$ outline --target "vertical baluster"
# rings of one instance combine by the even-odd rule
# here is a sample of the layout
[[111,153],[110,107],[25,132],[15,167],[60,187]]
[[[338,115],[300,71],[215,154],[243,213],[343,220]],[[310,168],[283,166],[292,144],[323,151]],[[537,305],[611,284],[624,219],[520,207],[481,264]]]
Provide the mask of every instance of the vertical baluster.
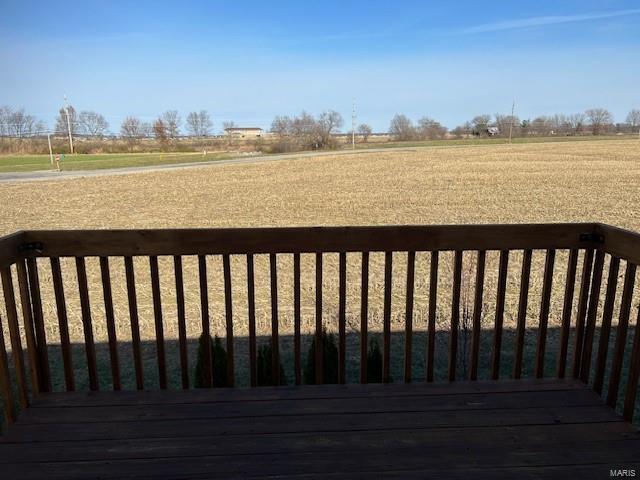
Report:
[[361,314],[360,337],[360,383],[363,384],[367,383],[367,368],[368,346],[368,300],[369,278],[369,252],[362,252],[361,265]]
[[53,256],[50,260],[52,273],[52,278],[56,303],[59,329],[66,390],[71,391],[75,391],[75,384],[70,343],[69,338],[66,304],[64,289],[60,266],[59,258]]
[[427,362],[427,371],[426,378],[427,382],[434,382],[434,376],[435,342],[436,327],[438,274],[439,251],[431,251],[430,272],[429,298],[428,319]]
[[634,414],[640,371],[640,308],[638,308],[638,314],[635,328],[634,337],[629,370],[623,409],[623,416],[628,422],[632,422]]
[[230,258],[229,254],[223,254],[223,271],[224,281],[225,303],[226,335],[227,359],[227,386],[232,388],[235,384],[234,353],[233,313],[232,307],[233,303],[231,277]]
[[136,380],[136,388],[140,390],[144,389],[144,373],[143,368],[141,347],[137,299],[135,280],[135,272],[132,257],[124,257],[126,278],[128,303],[132,338],[132,346]]
[[92,323],[85,262],[84,257],[76,257],[76,267],[80,301],[81,305],[81,313],[85,343],[85,348],[89,380],[90,390],[95,391],[99,390],[99,384],[97,370],[97,365],[94,340],[92,327]]
[[37,344],[34,329],[33,314],[30,296],[27,276],[27,272],[24,260],[19,260],[16,265],[24,328],[27,345],[27,350],[29,361],[29,368],[31,381],[31,385],[34,395],[38,395],[40,391],[41,375],[38,357]]
[[52,388],[46,336],[44,325],[39,278],[36,258],[27,258],[27,270],[32,307],[33,319],[37,346],[40,377],[40,381],[39,390],[43,392],[50,392]]
[[[206,255],[198,255],[199,271],[199,279],[201,307],[202,327],[202,335],[204,338],[204,345],[209,346],[211,336],[210,329],[208,290]],[[203,356],[202,383],[202,387],[212,387],[212,355],[211,348],[204,348]]]
[[567,355],[573,305],[578,254],[578,249],[571,249],[569,254],[566,277],[563,308],[561,324],[561,330],[559,352],[557,370],[557,378],[565,378]]
[[167,389],[166,359],[165,352],[162,307],[160,285],[158,262],[157,256],[150,256],[150,270],[153,304],[156,341],[156,347],[159,382],[160,389]]
[[480,343],[481,322],[482,314],[483,291],[484,287],[484,278],[486,255],[486,251],[482,250],[477,252],[476,279],[474,301],[473,322],[471,348],[470,375],[470,380],[477,380]]
[[271,329],[271,343],[272,351],[271,366],[274,385],[280,385],[280,376],[279,339],[279,327],[278,304],[278,293],[277,270],[277,256],[273,252],[270,256],[271,303],[272,322]]
[[393,252],[385,252],[385,266],[384,289],[383,333],[383,382],[387,383],[391,381],[390,367],[391,359],[390,351],[391,335],[391,317],[392,283],[393,267],[392,263],[393,259]]
[[322,285],[323,263],[323,254],[317,251],[316,256],[316,309],[315,342],[315,384],[322,384],[324,380],[323,369],[323,353],[322,320]]
[[596,322],[596,318],[600,294],[604,260],[604,253],[598,249],[595,255],[594,267],[589,302],[585,331],[584,341],[582,351],[582,357],[580,365],[580,377],[583,382],[588,383],[591,366],[591,359]]
[[5,424],[13,424],[16,418],[15,407],[11,385],[11,380],[8,365],[8,358],[6,350],[2,325],[2,317],[0,314],[0,393],[3,405]]
[[180,255],[174,255],[174,270],[176,294],[176,300],[179,340],[180,363],[182,388],[189,389],[189,369],[186,326],[185,303],[184,292],[183,271],[182,258]]
[[255,295],[254,272],[254,263],[253,254],[248,254],[246,259],[247,261],[247,280],[248,302],[249,341],[250,363],[249,367],[250,373],[250,382],[251,386],[257,386],[257,370],[256,347],[255,307]]
[[342,251],[339,255],[339,364],[338,375],[339,373],[338,383],[342,384],[346,383],[346,253]]
[[454,268],[451,313],[451,324],[448,369],[448,377],[451,382],[456,380],[456,373],[458,338],[458,334],[460,311],[460,298],[463,256],[463,251],[456,250],[454,260]]
[[494,381],[499,379],[500,371],[501,354],[503,330],[504,311],[508,268],[509,250],[502,250],[500,253],[498,282],[496,300],[495,324],[494,333],[494,338],[492,354],[492,366],[491,377]]
[[587,249],[585,253],[583,264],[581,283],[578,304],[578,309],[576,321],[575,344],[574,350],[572,374],[574,378],[578,378],[582,353],[583,340],[584,336],[584,328],[587,311],[587,307],[593,262],[594,253],[593,249]]
[[535,378],[542,378],[544,375],[544,364],[546,348],[546,342],[550,302],[551,295],[552,291],[553,273],[555,257],[555,250],[549,249],[546,254],[543,285],[539,321],[538,336],[536,352]]
[[611,323],[615,301],[618,280],[618,276],[620,261],[619,257],[611,257],[610,262],[605,301],[603,309],[602,322],[596,366],[593,388],[597,393],[602,394],[602,390],[607,357],[608,351],[611,327]]
[[516,334],[516,343],[513,373],[513,378],[518,380],[521,376],[524,348],[524,342],[526,330],[526,319],[527,313],[529,285],[532,256],[532,250],[528,249],[523,251],[523,258],[522,267],[517,321]]
[[626,342],[629,318],[635,281],[636,265],[627,262],[627,264],[619,315],[618,328],[617,326],[615,347],[609,380],[609,385],[606,402],[613,408],[617,404],[619,386]]
[[405,340],[404,363],[404,379],[405,383],[410,383],[412,379],[412,353],[413,331],[413,314],[414,294],[415,272],[415,251],[409,251],[407,257],[406,299],[405,312]]
[[0,277],[1,277],[10,339],[15,370],[19,404],[22,409],[26,408],[29,404],[27,380],[24,364],[24,359],[20,335],[13,282],[12,275],[10,266],[0,269]]
[[121,382],[118,353],[117,337],[116,333],[115,320],[112,296],[112,292],[108,257],[100,257],[100,265],[103,288],[103,296],[105,308],[105,315],[108,334],[108,338],[110,354],[110,360],[112,375],[113,390],[121,390]]
[[301,296],[300,273],[300,253],[294,253],[294,269],[293,273],[294,281],[294,366],[295,384],[298,385],[302,384],[301,373]]

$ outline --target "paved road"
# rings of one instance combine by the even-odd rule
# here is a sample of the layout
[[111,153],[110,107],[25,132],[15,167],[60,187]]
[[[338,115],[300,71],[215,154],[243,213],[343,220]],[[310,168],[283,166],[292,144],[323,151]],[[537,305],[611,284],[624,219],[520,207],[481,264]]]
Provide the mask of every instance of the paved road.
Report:
[[391,148],[363,149],[354,151],[350,150],[329,151],[268,155],[261,155],[245,156],[221,160],[187,163],[118,168],[109,169],[64,171],[60,172],[48,170],[25,172],[18,172],[0,173],[0,183],[43,181],[60,180],[99,176],[122,175],[127,174],[180,169],[210,167],[223,165],[253,163],[334,155],[359,154],[395,151],[416,151],[417,148],[395,147]]

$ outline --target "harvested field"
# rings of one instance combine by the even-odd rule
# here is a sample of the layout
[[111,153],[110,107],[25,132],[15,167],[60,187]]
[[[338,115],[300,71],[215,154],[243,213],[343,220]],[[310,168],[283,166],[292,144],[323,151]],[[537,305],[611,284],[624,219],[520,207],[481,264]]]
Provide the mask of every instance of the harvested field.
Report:
[[[605,141],[419,148],[402,151],[333,155],[241,165],[223,165],[181,170],[44,182],[0,185],[0,235],[23,229],[94,228],[149,228],[416,224],[507,223],[598,221],[640,231],[640,142],[636,140],[609,140]],[[224,311],[222,259],[210,256],[208,270],[213,331],[224,337]],[[136,267],[142,337],[150,341],[154,336],[153,310],[147,260],[137,259]],[[292,258],[278,257],[280,333],[292,333]],[[196,258],[184,258],[188,335],[196,337],[200,328],[200,309]],[[338,258],[330,253],[324,261],[324,323],[331,329],[336,327],[338,296]],[[238,337],[247,335],[245,261],[241,258],[232,259],[235,331]],[[83,337],[75,269],[72,259],[62,260],[67,297],[71,340],[80,342]],[[163,257],[159,262],[162,279],[165,336],[169,339],[177,338],[172,259]],[[258,334],[270,334],[270,309],[268,257],[256,259]],[[383,254],[372,254],[370,272],[370,329],[381,330],[383,286]],[[303,333],[311,332],[315,321],[314,255],[302,255]],[[429,255],[418,253],[416,267],[415,330],[426,330]],[[123,318],[118,323],[118,337],[126,342],[130,335],[122,258],[111,261],[116,313]],[[360,255],[348,254],[347,327],[359,328]],[[107,340],[97,258],[88,260],[96,341]],[[393,329],[403,330],[406,254],[394,255]],[[487,253],[483,327],[492,328],[497,274],[498,252]],[[505,329],[515,326],[521,254],[510,256],[505,323]],[[439,314],[444,329],[448,324],[450,305],[451,254],[441,254]],[[49,339],[59,338],[49,264],[40,262]],[[545,252],[534,252],[528,318],[532,326],[537,320]],[[475,253],[465,254],[462,307],[473,306]],[[551,304],[550,328],[559,326],[563,291],[554,287]],[[557,285],[563,286],[568,252],[558,252],[554,272]],[[424,342],[418,334],[415,342]]]

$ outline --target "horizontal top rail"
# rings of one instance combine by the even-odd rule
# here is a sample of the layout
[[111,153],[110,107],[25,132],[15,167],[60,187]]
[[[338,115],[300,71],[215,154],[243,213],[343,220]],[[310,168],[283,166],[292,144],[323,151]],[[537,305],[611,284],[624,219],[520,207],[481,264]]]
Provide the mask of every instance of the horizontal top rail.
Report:
[[9,242],[0,248],[0,266],[21,257],[47,257],[167,255],[301,253],[326,252],[482,250],[531,249],[563,249],[596,247],[599,231],[612,232],[620,239],[620,250],[631,256],[638,256],[631,245],[627,246],[624,239],[633,233],[593,223],[558,223],[552,224],[470,225],[332,227],[252,228],[186,229],[24,231],[0,240]]
[[604,224],[596,224],[595,229],[597,235],[601,235],[605,240],[604,244],[600,245],[598,248],[607,253],[635,264],[640,264],[640,234],[635,232]]

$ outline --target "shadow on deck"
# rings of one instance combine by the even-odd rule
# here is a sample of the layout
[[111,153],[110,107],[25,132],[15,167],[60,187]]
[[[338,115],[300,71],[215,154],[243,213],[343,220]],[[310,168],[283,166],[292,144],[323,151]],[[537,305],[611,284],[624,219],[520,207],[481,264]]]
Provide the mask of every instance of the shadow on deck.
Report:
[[583,382],[572,380],[503,380],[496,382],[462,382],[451,384],[327,385],[322,386],[242,388],[152,392],[49,393],[40,395],[0,440],[0,461],[5,478],[195,478],[306,477],[369,478],[385,474],[403,478],[565,478],[569,477],[608,478],[611,469],[640,469],[640,436],[638,430],[626,422]]

